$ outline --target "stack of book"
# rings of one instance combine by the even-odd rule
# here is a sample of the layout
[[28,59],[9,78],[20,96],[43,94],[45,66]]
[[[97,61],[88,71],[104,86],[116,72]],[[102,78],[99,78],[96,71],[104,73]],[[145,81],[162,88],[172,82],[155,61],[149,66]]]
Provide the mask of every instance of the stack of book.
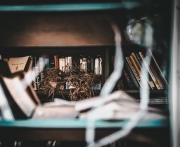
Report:
[[152,90],[159,90],[166,89],[167,87],[167,82],[163,75],[161,70],[156,60],[152,54],[151,57],[151,62],[149,66],[148,66],[145,58],[142,52],[132,52],[130,55],[126,56],[125,57],[124,61],[123,78],[125,81],[125,89],[131,89],[136,90],[140,89],[141,85],[140,79],[141,73],[141,68],[143,64],[144,64],[148,71],[148,77],[145,77],[145,79],[148,83],[149,89]]

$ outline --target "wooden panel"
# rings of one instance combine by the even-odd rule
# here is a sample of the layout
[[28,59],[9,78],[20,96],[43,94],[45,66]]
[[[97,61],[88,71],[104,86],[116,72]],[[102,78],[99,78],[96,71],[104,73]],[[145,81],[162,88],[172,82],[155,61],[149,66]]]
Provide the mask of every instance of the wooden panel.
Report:
[[[16,13],[14,14],[10,13],[6,14],[3,13],[0,17],[1,17],[0,32],[1,32],[0,37],[0,46],[74,46],[97,45],[110,45],[114,43],[114,38],[113,33],[108,20],[110,16],[104,15],[95,15],[85,14],[87,15],[79,14],[66,14],[59,13],[61,14],[55,13],[25,13],[25,15]],[[3,14],[7,16],[5,18]]]

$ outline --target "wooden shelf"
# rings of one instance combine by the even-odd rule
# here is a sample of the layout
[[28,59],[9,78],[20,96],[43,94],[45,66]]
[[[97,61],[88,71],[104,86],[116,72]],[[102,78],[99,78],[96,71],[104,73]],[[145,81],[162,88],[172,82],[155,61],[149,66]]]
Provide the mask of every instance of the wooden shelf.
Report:
[[28,5],[6,5],[0,6],[0,12],[53,12],[64,12],[81,11],[91,11],[108,10],[125,9],[132,9],[140,6],[141,5],[137,2],[119,2],[115,3],[111,2],[107,3],[99,3],[95,2],[97,3],[71,3],[53,4],[49,4],[43,5],[45,4],[32,5],[34,4]]
[[[85,136],[87,124],[87,120],[69,119],[48,119],[44,120],[39,119],[41,120],[21,120],[12,122],[0,121],[0,140],[13,140],[28,140],[30,141],[49,140],[74,141],[85,141]],[[149,137],[151,136],[158,141],[163,141],[160,143],[168,143],[169,134],[168,131],[168,120],[164,119],[166,120],[141,120],[133,130],[130,135],[127,136],[126,139],[129,138],[129,139],[134,136],[133,135],[137,136],[137,133],[141,133],[145,132],[147,133],[143,135]],[[95,133],[96,139],[99,139],[108,135],[120,129],[125,125],[126,121],[109,121],[97,120],[99,121],[95,121],[95,125],[96,129]],[[17,132],[19,132],[19,135],[17,135]],[[163,144],[162,147],[164,147]],[[153,135],[156,134],[155,136]]]

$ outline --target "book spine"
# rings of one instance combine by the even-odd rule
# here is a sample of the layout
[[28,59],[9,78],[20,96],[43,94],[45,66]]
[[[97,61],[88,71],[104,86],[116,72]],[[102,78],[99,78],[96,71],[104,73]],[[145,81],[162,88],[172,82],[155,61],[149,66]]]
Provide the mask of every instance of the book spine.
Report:
[[[150,73],[149,73],[149,66],[147,66],[147,64],[145,66],[148,72],[148,77],[146,76],[146,79],[148,82],[150,87],[151,87],[152,90],[158,89],[156,87],[150,75]],[[143,63],[144,64],[144,62],[138,58],[137,58],[137,56],[136,56],[135,53],[133,57],[136,58],[136,62],[138,62],[141,68]],[[149,78],[148,78],[149,77]]]
[[91,57],[89,55],[87,58],[87,72],[90,73],[91,73]]
[[54,55],[54,67],[59,67],[59,60],[58,55]]
[[139,77],[140,77],[141,73],[140,69],[141,71],[141,68],[136,61],[132,54],[129,56],[129,58],[132,64],[132,67],[133,65],[135,69]]
[[29,56],[27,63],[25,67],[24,71],[26,71],[26,72],[32,69],[33,65],[33,57],[31,56]]
[[163,74],[155,58],[151,52],[151,54],[152,58],[154,62],[154,63],[156,66],[160,74],[163,81],[161,82],[164,83],[164,89],[168,84],[164,76],[163,75]]
[[125,78],[127,87],[129,88],[127,89],[135,89],[134,84],[133,84],[131,79],[129,75],[128,74],[124,68],[123,71],[123,75]]
[[87,58],[83,58],[82,61],[82,70],[83,72],[87,72]]
[[95,58],[95,63],[94,70],[94,74],[97,75],[99,74],[99,68],[100,70],[99,64],[100,66],[100,62],[99,58]]
[[91,73],[94,73],[94,58],[92,56],[90,60],[91,64]]
[[[152,57],[151,62],[151,69],[153,73],[156,78],[156,81],[157,79],[159,86],[162,88],[160,89],[165,89],[165,88],[161,79],[160,73],[158,72],[156,64],[155,65],[154,60],[151,54],[151,59]],[[143,56],[142,52],[139,52],[140,57],[142,54]]]
[[[140,86],[137,81],[137,80],[132,71],[126,59],[124,63],[125,64],[124,67],[123,75],[125,76],[126,80],[128,83],[129,80],[127,79],[130,79],[133,85],[134,89],[139,89],[140,87]],[[131,87],[133,86],[129,86],[129,88]],[[126,75],[128,76],[126,76],[124,75]]]
[[[121,76],[123,77],[118,80],[116,85],[118,90],[122,90],[126,88],[125,85],[124,79],[125,80],[123,76]],[[126,81],[126,83],[127,83],[127,82]]]
[[45,58],[45,68],[47,68],[45,69],[50,68],[50,59],[49,58]]
[[45,60],[41,57],[39,57],[39,69],[40,75],[40,79],[41,81],[44,77],[44,72],[43,74]]
[[71,72],[72,70],[72,57],[70,56],[67,57],[67,61],[68,63],[67,64],[68,68],[68,72]]
[[[161,88],[161,89],[165,89],[165,87],[162,80],[160,74],[161,76],[160,69],[158,69],[159,65],[157,68],[158,63],[157,65],[157,61],[155,65],[154,59],[155,60],[151,54],[152,59],[151,62],[151,69],[158,83]],[[139,52],[139,55],[142,56],[143,56],[142,52]]]
[[133,62],[136,66],[137,69],[140,75],[141,72],[141,65],[136,56],[134,52],[131,53],[131,54]]
[[33,66],[33,58],[34,57],[30,56],[30,63],[28,71],[31,70],[32,70]]
[[65,64],[65,59],[66,58],[62,57],[60,58],[59,59],[59,70],[63,72],[65,72],[66,62]]
[[[141,66],[142,66],[138,60],[135,54],[133,52],[131,55],[132,58],[131,59],[133,64],[138,72],[139,76],[141,75]],[[149,85],[152,90],[156,89],[156,88],[151,78],[149,80],[148,77],[147,76],[145,77],[147,82],[148,82]]]
[[[132,63],[135,68],[136,72],[137,71],[139,78],[141,75],[141,68],[137,61],[136,62],[137,58],[136,61],[134,57],[133,55],[130,55],[130,59]],[[154,90],[154,84],[149,82],[148,78],[146,76],[145,79],[147,81],[149,86],[148,87],[150,86],[152,90],[153,88]]]
[[144,57],[142,53],[138,54],[136,54],[137,57],[141,63],[141,64],[145,63],[144,64],[148,70],[150,77],[154,83],[157,89],[161,89],[161,87],[160,87],[158,82],[152,71],[151,65],[148,66],[146,60],[144,60]]
[[136,71],[129,58],[130,57],[125,57],[126,60],[134,75],[136,79],[140,86],[141,86],[140,79],[140,78]]
[[34,62],[33,60],[34,64],[33,62],[34,66],[33,64],[34,68],[34,74],[33,77],[34,75],[33,86],[34,91],[35,90],[39,90],[39,79],[40,81],[39,76],[39,66],[37,64],[37,57],[34,57]]

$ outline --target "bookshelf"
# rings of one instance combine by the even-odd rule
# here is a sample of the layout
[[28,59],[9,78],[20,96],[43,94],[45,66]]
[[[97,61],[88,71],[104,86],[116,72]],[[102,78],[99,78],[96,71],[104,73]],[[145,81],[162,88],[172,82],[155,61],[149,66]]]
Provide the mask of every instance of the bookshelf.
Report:
[[[103,84],[113,70],[113,63],[114,51],[115,47],[112,45],[99,45],[97,46],[73,46],[65,47],[67,46],[61,47],[21,47],[5,47],[1,49],[0,50],[1,54],[3,58],[16,57],[30,56],[38,58],[42,56],[43,54],[48,55],[48,58],[51,59],[53,64],[50,69],[55,67],[54,66],[54,56],[57,55],[61,57],[71,56],[73,60],[76,64],[79,64],[80,56],[85,56],[87,59],[87,56],[92,56],[93,58],[93,65],[95,61],[95,58],[97,58],[97,55],[100,55],[102,59],[102,73],[103,74],[99,75],[94,74],[94,68],[92,72],[88,72],[86,73],[93,74],[99,78],[102,85],[100,86],[103,86]],[[62,89],[58,90],[57,87],[54,93],[54,97],[58,98],[59,97],[67,100],[71,100],[69,96],[69,94],[70,90],[66,88],[66,81],[64,80],[60,80],[60,83],[63,83],[63,91]],[[124,87],[116,87],[115,86],[114,91],[119,90],[119,89],[124,90],[129,94],[133,96],[138,99],[139,99],[139,88],[137,89],[129,89],[128,85],[127,87],[126,85],[127,81],[124,79],[123,83]],[[124,56],[129,56],[132,52],[136,52],[143,51],[143,48],[139,46],[135,45],[123,45],[122,50],[123,48]],[[52,95],[48,96],[48,90],[42,90],[41,85],[40,88],[35,90],[43,103],[49,101],[53,101]],[[164,89],[160,89],[150,90],[150,97],[163,97],[167,98],[167,92],[165,87]],[[69,73],[65,73],[61,74],[60,73],[59,66],[58,68],[58,72],[57,76],[61,78],[61,77],[65,75],[65,77],[69,76]],[[93,90],[93,92],[94,96],[95,96],[99,95],[100,91],[100,89],[96,89],[98,90]],[[77,75],[80,69],[78,68],[76,73],[74,74]],[[49,64],[51,64],[50,61]],[[122,78],[124,78],[123,75]]]
[[[165,12],[163,7],[168,8],[172,5],[171,2],[163,6],[161,1],[149,3],[143,3],[139,1],[135,3],[128,2],[110,3],[101,4],[103,3],[70,4],[48,5],[18,5],[15,7],[10,5],[0,6],[0,15],[2,19],[0,26],[1,33],[0,38],[0,53],[3,58],[23,56],[27,55],[36,56],[40,56],[45,53],[52,57],[57,54],[61,56],[79,56],[80,54],[89,55],[101,55],[103,61],[102,70],[103,68],[101,80],[103,84],[113,70],[113,64],[112,60],[114,53],[114,35],[108,22],[111,19],[115,20],[122,31],[123,46],[122,47],[124,56],[128,56],[133,52],[144,51],[144,47],[133,43],[128,39],[124,31],[125,30],[128,19],[134,18],[138,19],[142,17],[141,14],[144,14],[154,21],[153,26],[155,28],[155,38],[156,38],[153,49],[153,55],[155,56],[165,78],[169,81],[170,39],[170,17],[164,17],[172,15],[169,9]],[[150,90],[150,98],[157,98],[168,99],[168,86],[167,89],[155,90]],[[123,90],[138,100],[139,100],[139,89],[131,89],[125,88]],[[153,123],[153,120],[150,127],[163,129],[166,133],[168,130],[168,125],[162,125],[156,126],[157,122]],[[50,101],[52,99],[46,99],[47,95],[41,91],[37,91],[38,96],[41,98],[42,102]],[[65,90],[61,93],[60,91],[56,91],[55,96],[60,97],[62,94],[67,95],[69,91]],[[36,137],[38,131],[41,132],[41,127],[37,125],[38,126],[30,126],[31,129],[39,129],[35,134]],[[143,127],[141,125],[140,129],[149,127],[147,122],[146,122]],[[58,125],[53,127],[61,129],[68,126],[62,126]],[[25,133],[28,126],[24,126],[19,128],[22,129]],[[12,122],[9,127],[15,127],[15,130],[18,129]],[[168,103],[159,103],[166,106],[166,111],[168,108]],[[45,135],[41,134],[42,140],[46,140]],[[26,136],[24,139],[31,140],[30,136]],[[2,126],[7,123],[2,121]],[[77,126],[82,124],[77,121]],[[74,122],[74,120],[68,120],[68,122]],[[104,125],[104,123],[100,121],[100,125]],[[45,128],[52,129],[45,126],[43,127]],[[162,44],[166,41],[166,45]],[[165,120],[166,124],[169,120]],[[165,22],[165,27],[162,27]],[[107,127],[108,126],[104,126],[103,129]],[[99,91],[95,94],[98,95]],[[113,90],[117,90],[117,86],[116,88]],[[158,103],[156,106],[159,107]]]

